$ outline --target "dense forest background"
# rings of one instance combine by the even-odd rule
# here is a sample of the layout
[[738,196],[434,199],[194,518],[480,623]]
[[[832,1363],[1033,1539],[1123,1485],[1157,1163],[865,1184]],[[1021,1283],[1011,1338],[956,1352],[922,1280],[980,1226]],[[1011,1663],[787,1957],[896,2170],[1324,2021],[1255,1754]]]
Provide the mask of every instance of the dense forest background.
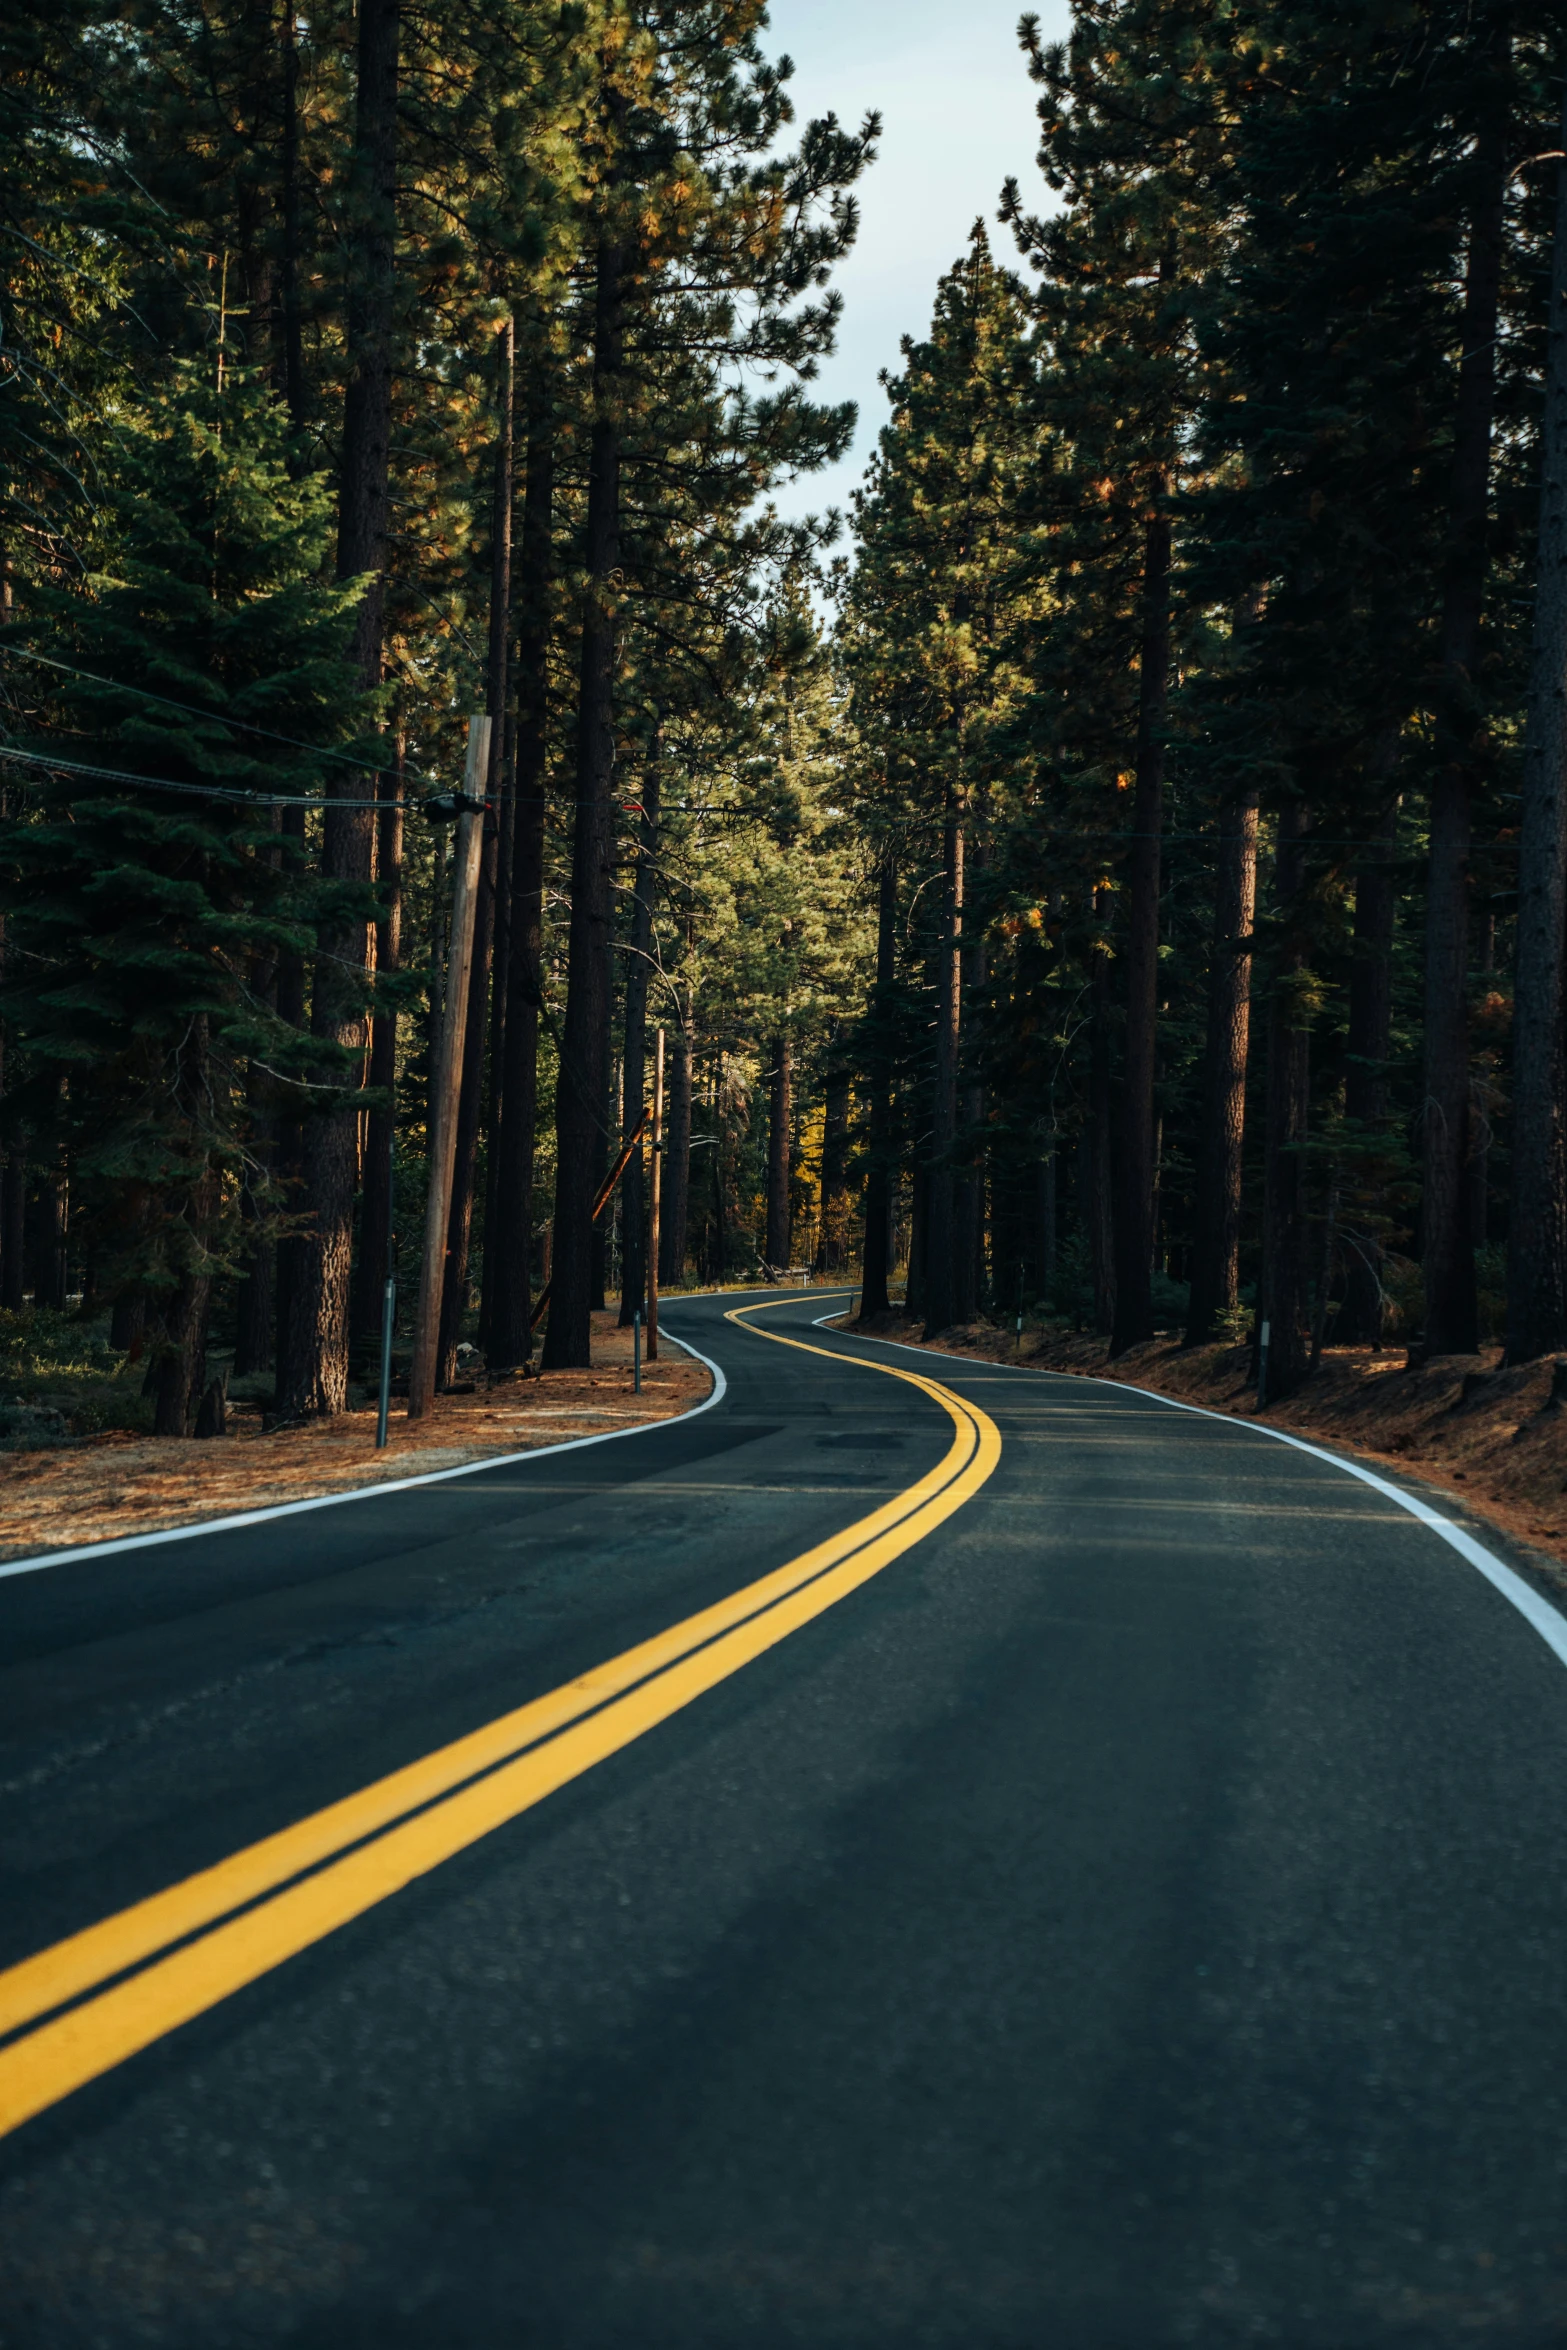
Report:
[[5,900],[0,1303],[9,1315],[74,1315],[145,1370],[145,1408],[164,1435],[218,1428],[208,1357],[268,1382],[281,1418],[342,1411],[375,1355],[386,1272],[412,1312],[468,716],[493,714],[439,1352],[517,1369],[546,1279],[545,1366],[584,1363],[596,1304],[635,1311],[649,1277],[644,1150],[597,1223],[591,1202],[648,1099],[657,1029],[669,1071],[658,1277],[666,1288],[809,1265],[861,1281],[867,1316],[899,1285],[929,1330],[1030,1309],[1133,1345],[1160,1327],[1254,1341],[1267,1395],[1297,1387],[1324,1345],[1407,1341],[1428,1355],[1567,1347],[1567,189],[1563,20],[1544,0],[1077,0],[1064,47],[1023,19],[1019,68],[1039,86],[1040,152],[969,235],[887,388],[890,415],[849,524],[781,522],[769,492],[843,453],[854,417],[813,395],[877,124],[795,123],[758,0],[361,3],[303,20],[274,0],[18,0],[0,27],[0,878]]

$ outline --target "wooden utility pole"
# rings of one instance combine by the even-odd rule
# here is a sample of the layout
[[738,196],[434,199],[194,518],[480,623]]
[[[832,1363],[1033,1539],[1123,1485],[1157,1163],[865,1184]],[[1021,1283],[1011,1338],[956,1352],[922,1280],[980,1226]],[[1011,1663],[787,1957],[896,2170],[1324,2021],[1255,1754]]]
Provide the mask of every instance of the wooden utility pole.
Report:
[[464,803],[458,815],[451,932],[440,1028],[431,1076],[429,1170],[423,1251],[407,1412],[410,1419],[424,1416],[433,1404],[441,1306],[455,1159],[457,1122],[484,827],[484,792],[489,763],[491,717],[475,715],[469,721]]
[[665,1053],[665,1030],[661,1027],[656,1031],[652,1125],[652,1153],[647,1277],[648,1287],[647,1360],[658,1360],[658,1269],[660,1226],[663,1106]]

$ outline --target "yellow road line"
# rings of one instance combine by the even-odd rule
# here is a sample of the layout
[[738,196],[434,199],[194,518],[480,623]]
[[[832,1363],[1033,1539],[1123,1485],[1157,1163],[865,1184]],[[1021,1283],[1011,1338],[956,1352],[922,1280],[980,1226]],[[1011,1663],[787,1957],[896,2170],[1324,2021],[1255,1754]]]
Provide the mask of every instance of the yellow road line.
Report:
[[[875,1511],[776,1571],[560,1688],[207,1869],[0,1974],[0,2032],[12,2031],[104,1982],[110,1987],[0,2050],[0,2136],[140,2051],[464,1849],[654,1727],[856,1589],[950,1516],[987,1480],[1000,1454],[1000,1435],[984,1413],[920,1374],[758,1331],[753,1334],[902,1379],[939,1401],[954,1421],[954,1441],[939,1466]],[[108,1980],[149,1958],[155,1961],[121,1983]],[[159,1959],[155,1954],[192,1933],[201,1937]]]

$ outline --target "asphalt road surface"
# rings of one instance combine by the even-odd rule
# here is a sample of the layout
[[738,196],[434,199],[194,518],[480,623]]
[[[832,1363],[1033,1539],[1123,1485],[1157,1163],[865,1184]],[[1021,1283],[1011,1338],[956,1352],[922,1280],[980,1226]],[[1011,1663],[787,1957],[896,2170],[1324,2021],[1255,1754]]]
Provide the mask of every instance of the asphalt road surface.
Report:
[[289,2344],[303,2350],[828,2350],[1163,2350],[1163,2345],[1559,2345],[1567,2340],[1567,1668],[1507,1596],[1395,1502],[1322,1459],[1126,1390],[878,1347],[810,1328],[831,1302],[816,1291],[749,1317],[816,1350],[776,1345],[708,1298],[666,1316],[728,1379],[718,1403],[679,1423],[395,1493],[0,1579],[0,2343],[8,2350]]

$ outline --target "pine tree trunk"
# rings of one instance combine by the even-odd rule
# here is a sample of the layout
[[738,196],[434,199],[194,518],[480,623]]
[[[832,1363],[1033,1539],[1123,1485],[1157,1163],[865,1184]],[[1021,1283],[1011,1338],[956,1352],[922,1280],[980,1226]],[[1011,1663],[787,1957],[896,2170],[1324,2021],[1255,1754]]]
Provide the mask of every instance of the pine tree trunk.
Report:
[[494,1364],[495,1319],[501,1223],[501,1179],[505,1150],[507,1046],[507,1015],[510,1001],[517,816],[516,799],[517,749],[515,686],[508,686],[508,706],[503,715],[499,792],[495,929],[491,974],[489,1027],[488,1118],[486,1141],[483,1266],[479,1310],[479,1343],[487,1365]]
[[[273,1303],[277,1248],[270,1234],[256,1235],[269,1208],[275,1205],[275,1121],[271,1113],[271,1080],[254,1061],[247,1068],[245,1084],[248,1134],[247,1160],[241,1183],[241,1217],[253,1229],[237,1293],[233,1375],[242,1378],[269,1370],[273,1362]],[[276,1010],[278,989],[278,957],[269,947],[252,959],[251,984],[256,1000]],[[266,853],[273,870],[279,868],[280,846]],[[281,830],[281,811],[271,813],[274,830]]]
[[828,1276],[840,1273],[846,1266],[847,1167],[849,1130],[849,1078],[846,1070],[834,1067],[827,1076],[821,1173],[821,1228],[817,1259],[818,1271]]
[[724,1163],[724,1137],[722,1117],[722,1055],[720,1055],[715,1088],[714,1123],[715,1141],[713,1153],[714,1239],[715,1250],[714,1279],[720,1287],[726,1280],[729,1262]]
[[1059,1149],[1053,1140],[1047,1148],[1038,1170],[1038,1237],[1039,1293],[1047,1296],[1056,1279],[1058,1263],[1058,1183]]
[[496,1224],[486,1243],[493,1284],[487,1343],[491,1368],[513,1368],[531,1360],[530,1297],[534,1164],[537,1116],[537,1048],[542,979],[545,798],[556,422],[549,379],[541,367],[531,408],[517,585],[517,723],[503,1082],[504,1111],[498,1157]]
[[765,1219],[765,1262],[777,1274],[787,1270],[790,1260],[791,1231],[790,1194],[792,1094],[792,1062],[790,1038],[782,1032],[772,1042],[769,1065],[768,1144]]
[[[1476,1351],[1478,1338],[1473,1235],[1470,1228],[1469,908],[1473,797],[1481,777],[1475,748],[1485,722],[1475,677],[1488,553],[1487,529],[1497,333],[1508,165],[1508,120],[1496,104],[1478,142],[1464,297],[1441,645],[1442,668],[1427,885],[1424,1045],[1422,1252],[1426,1299],[1424,1358]],[[1507,37],[1502,9],[1493,9],[1490,46],[1497,68],[1506,67]]]
[[557,1093],[557,1177],[551,1298],[544,1354],[545,1368],[586,1367],[590,1361],[594,1272],[593,1191],[603,1152],[609,1029],[608,955],[612,922],[613,834],[610,792],[614,761],[615,576],[619,562],[620,512],[619,380],[623,362],[624,250],[606,234],[600,237],[596,259],[594,343],[594,417],[591,434],[585,552],[588,575],[582,629],[568,990]]
[[[299,1214],[303,1178],[304,1128],[298,1114],[285,1114],[293,1107],[284,1096],[285,1112],[274,1121],[274,1163],[278,1202],[290,1219]],[[276,1244],[274,1264],[274,1359],[280,1363],[293,1322],[292,1299],[304,1249],[303,1236],[289,1231]],[[298,1031],[307,1024],[306,968],[303,956],[287,947],[278,954],[277,1003],[279,1017]],[[304,812],[286,806],[282,812],[282,857],[285,871],[303,872],[307,858]]]
[[183,1277],[165,1311],[154,1389],[154,1434],[163,1438],[183,1438],[191,1434],[191,1423],[205,1383],[206,1344],[211,1287],[210,1275],[192,1270]]
[[450,1386],[455,1378],[463,1317],[467,1309],[477,1153],[483,1111],[490,968],[493,948],[497,882],[497,840],[494,826],[486,819],[470,969],[449,1220],[437,1353],[437,1387]]
[[191,1272],[185,1275],[167,1306],[154,1390],[154,1434],[163,1438],[183,1438],[189,1435],[195,1408],[205,1383],[206,1338],[211,1286],[209,1275]]
[[56,1095],[59,1106],[58,1132],[39,1185],[37,1263],[34,1285],[35,1305],[63,1313],[68,1297],[69,1183],[63,1140],[67,1099],[67,1080],[63,1075],[57,1080]]
[[[660,747],[656,733],[645,766],[639,851],[635,872],[630,947],[625,979],[620,1133],[623,1145],[648,1101],[647,1056],[647,1007],[657,846]],[[648,1291],[646,1261],[646,1208],[642,1153],[636,1153],[622,1177],[622,1270],[619,1324],[629,1328],[635,1313],[645,1311]]]
[[487,1027],[500,881],[498,808],[505,791],[506,712],[511,618],[511,531],[513,499],[515,352],[514,322],[508,317],[498,338],[497,431],[492,488],[489,630],[486,691],[491,724],[486,790],[491,812],[487,815],[465,1027],[463,1063],[437,1361],[437,1385],[450,1385],[455,1378],[462,1320],[467,1305],[478,1147],[485,1097]]
[[27,1188],[27,1169],[24,1144],[14,1137],[6,1154],[3,1178],[0,1182],[0,1308],[13,1313],[22,1311],[25,1298],[25,1219]]
[[867,1168],[860,1318],[891,1312],[887,1281],[892,1257],[892,1095],[891,1000],[895,977],[896,929],[896,871],[891,857],[884,852],[879,863],[877,955],[869,1082],[869,1163]]
[[658,1278],[661,1290],[674,1288],[684,1280],[688,1245],[692,1112],[692,1059],[690,1025],[690,1004],[686,1004],[684,1017],[672,1033],[666,1151],[662,1192]]
[[1267,1018],[1268,1056],[1262,1276],[1259,1291],[1259,1317],[1269,1325],[1268,1373],[1264,1400],[1270,1403],[1294,1393],[1308,1372],[1309,1230],[1305,1147],[1309,1124],[1309,1034],[1301,999],[1305,968],[1304,908],[1306,815],[1297,802],[1288,802],[1279,810],[1272,905],[1278,940],[1270,977]]
[[378,998],[371,1024],[369,1087],[386,1098],[369,1116],[353,1321],[354,1352],[362,1359],[372,1357],[379,1338],[386,1280],[392,1264],[397,1014],[388,1001],[382,1000],[382,982],[395,976],[400,966],[405,737],[397,732],[394,771],[378,781],[376,876],[383,912],[376,931],[375,958]]
[[[380,686],[388,522],[394,326],[399,0],[360,0],[352,214],[346,311],[348,377],[340,459],[337,576],[345,581],[366,576],[369,584],[356,614],[352,658],[367,692]],[[354,1199],[358,1173],[358,1112],[346,1108],[310,1118],[304,1131],[302,1204],[309,1220],[295,1249],[288,1286],[287,1323],[280,1339],[279,1406],[287,1415],[340,1412],[347,1402],[348,1328]],[[323,935],[315,966],[311,1024],[313,1036],[356,1060],[365,1053],[370,931],[365,921],[348,921]],[[323,822],[322,875],[329,882],[368,885],[373,873],[374,815],[362,806],[329,804]],[[362,799],[360,778],[339,767],[327,785],[331,803]],[[351,1081],[336,1059],[322,1074],[336,1087]]]
[[[10,1072],[6,1052],[8,1037],[5,1025],[0,1022],[0,1154],[4,1154],[0,1170],[0,1310],[15,1312],[22,1309],[25,1282],[23,1256],[26,1178],[21,1136],[11,1112],[7,1083]],[[8,625],[12,616],[10,558],[0,559],[0,625]],[[0,915],[0,982],[6,972],[6,932],[4,915]],[[0,788],[0,820],[10,815],[9,795]]]
[[483,1278],[480,1307],[480,1344],[487,1363],[493,1360],[495,1263],[505,1116],[505,1039],[511,945],[512,874],[515,856],[516,730],[510,660],[513,635],[516,385],[516,320],[508,316],[499,335],[498,408],[501,431],[493,487],[492,524],[492,568],[488,686],[492,725],[490,794],[497,828],[496,887],[489,1012],[489,1108],[487,1132]]
[[[977,1320],[984,1291],[984,1264],[986,1171],[984,1151],[985,1091],[978,1068],[971,1066],[964,1076],[959,1095],[962,1131],[959,1142],[962,1163],[955,1170],[953,1201],[952,1305],[954,1322],[966,1326]],[[981,822],[966,855],[964,881],[967,919],[961,957],[962,1004],[971,1008],[982,1001],[988,975],[988,956],[972,910],[984,867],[984,830]],[[972,1064],[974,1057],[971,1017],[964,1052]],[[978,814],[983,817],[983,792]]]
[[982,1084],[972,1081],[961,1090],[965,1161],[956,1171],[953,1192],[953,1219],[954,1229],[952,1294],[953,1320],[960,1325],[972,1324],[978,1316],[983,1288],[985,1173],[982,1145],[985,1094]]
[[921,1296],[926,1338],[953,1325],[956,1318],[956,1253],[962,1240],[957,1225],[957,1177],[954,1160],[957,1141],[959,1068],[962,1040],[962,956],[965,880],[963,815],[956,795],[949,789],[943,839],[945,884],[936,972],[935,1056],[928,1177],[924,1202]]
[[297,19],[291,0],[280,12],[282,44],[282,131],[280,151],[282,238],[281,269],[282,376],[279,388],[285,400],[296,450],[290,464],[303,462],[298,450],[307,423],[301,294],[302,234],[299,141]]
[[1093,901],[1098,931],[1090,943],[1088,1120],[1083,1157],[1083,1218],[1088,1237],[1093,1301],[1093,1323],[1096,1333],[1109,1337],[1114,1327],[1116,1278],[1112,1216],[1112,1155],[1110,1048],[1110,965],[1106,932],[1109,916],[1108,892],[1097,892]]
[[[161,1437],[182,1438],[189,1434],[194,1411],[205,1384],[206,1340],[211,1291],[210,1246],[219,1200],[218,1175],[209,1165],[199,1173],[183,1203],[185,1263],[177,1289],[164,1307],[161,1340],[153,1369],[154,1433]],[[205,1016],[196,1017],[179,1055],[176,1083],[184,1108],[193,1125],[201,1119],[208,1081],[209,1041]]]
[[510,988],[512,878],[516,852],[515,825],[516,728],[512,709],[504,714],[501,778],[499,788],[496,901],[490,984],[488,1102],[486,1141],[483,1268],[479,1310],[479,1344],[487,1365],[493,1361],[495,1280],[500,1210],[500,1181],[505,1123],[506,1019]]
[[[1399,809],[1395,799],[1377,826],[1373,845],[1365,854],[1357,872],[1353,943],[1348,992],[1348,1024],[1345,1075],[1345,1112],[1354,1139],[1367,1144],[1387,1128],[1390,1108],[1387,1068],[1391,1045],[1392,1001],[1392,959],[1398,891],[1392,863]],[[1345,1290],[1334,1328],[1335,1343],[1380,1345],[1384,1318],[1380,1239],[1375,1231],[1350,1229],[1344,1235]]]
[[[1564,936],[1567,932],[1567,166],[1559,163],[1545,397],[1541,426],[1541,493],[1536,597],[1520,831],[1513,1064],[1512,1203],[1509,1243],[1506,1359],[1515,1364],[1567,1346],[1567,1095],[1563,1027]],[[1559,143],[1567,148],[1566,106]]]
[[109,1344],[114,1351],[125,1353],[133,1364],[140,1360],[144,1346],[146,1319],[146,1293],[139,1289],[125,1289],[116,1296],[111,1311]]
[[[1476,1252],[1484,1248],[1489,1240],[1489,1161],[1492,1138],[1490,1113],[1494,1100],[1494,1054],[1488,1052],[1478,1064],[1471,1064],[1471,1147],[1469,1169],[1469,1207],[1470,1229]],[[1487,994],[1494,989],[1496,964],[1496,915],[1488,905],[1479,923],[1480,943],[1476,966]]]
[[927,1274],[930,1212],[931,1169],[927,1160],[916,1160],[911,1173],[910,1194],[909,1244],[905,1287],[904,1313],[911,1321],[925,1318],[928,1293]]
[[[233,1373],[238,1378],[268,1371],[272,1360],[272,1297],[275,1250],[270,1240],[255,1240],[251,1245],[244,1273],[238,1285]],[[248,1184],[242,1194],[241,1209],[244,1220],[253,1224],[256,1219],[256,1196]],[[256,1138],[252,1143],[259,1155],[266,1147]]]
[[1246,1076],[1249,1040],[1259,801],[1253,793],[1227,812],[1218,843],[1213,954],[1210,978],[1189,1307],[1185,1344],[1196,1347],[1211,1340],[1221,1315],[1235,1310],[1238,1300]]
[[1154,1232],[1155,1142],[1155,1073],[1165,725],[1168,697],[1171,533],[1162,478],[1156,487],[1157,506],[1145,525],[1138,728],[1131,840],[1127,860],[1126,1004],[1114,1212],[1115,1298],[1110,1352],[1113,1356],[1154,1335],[1151,1284]]

